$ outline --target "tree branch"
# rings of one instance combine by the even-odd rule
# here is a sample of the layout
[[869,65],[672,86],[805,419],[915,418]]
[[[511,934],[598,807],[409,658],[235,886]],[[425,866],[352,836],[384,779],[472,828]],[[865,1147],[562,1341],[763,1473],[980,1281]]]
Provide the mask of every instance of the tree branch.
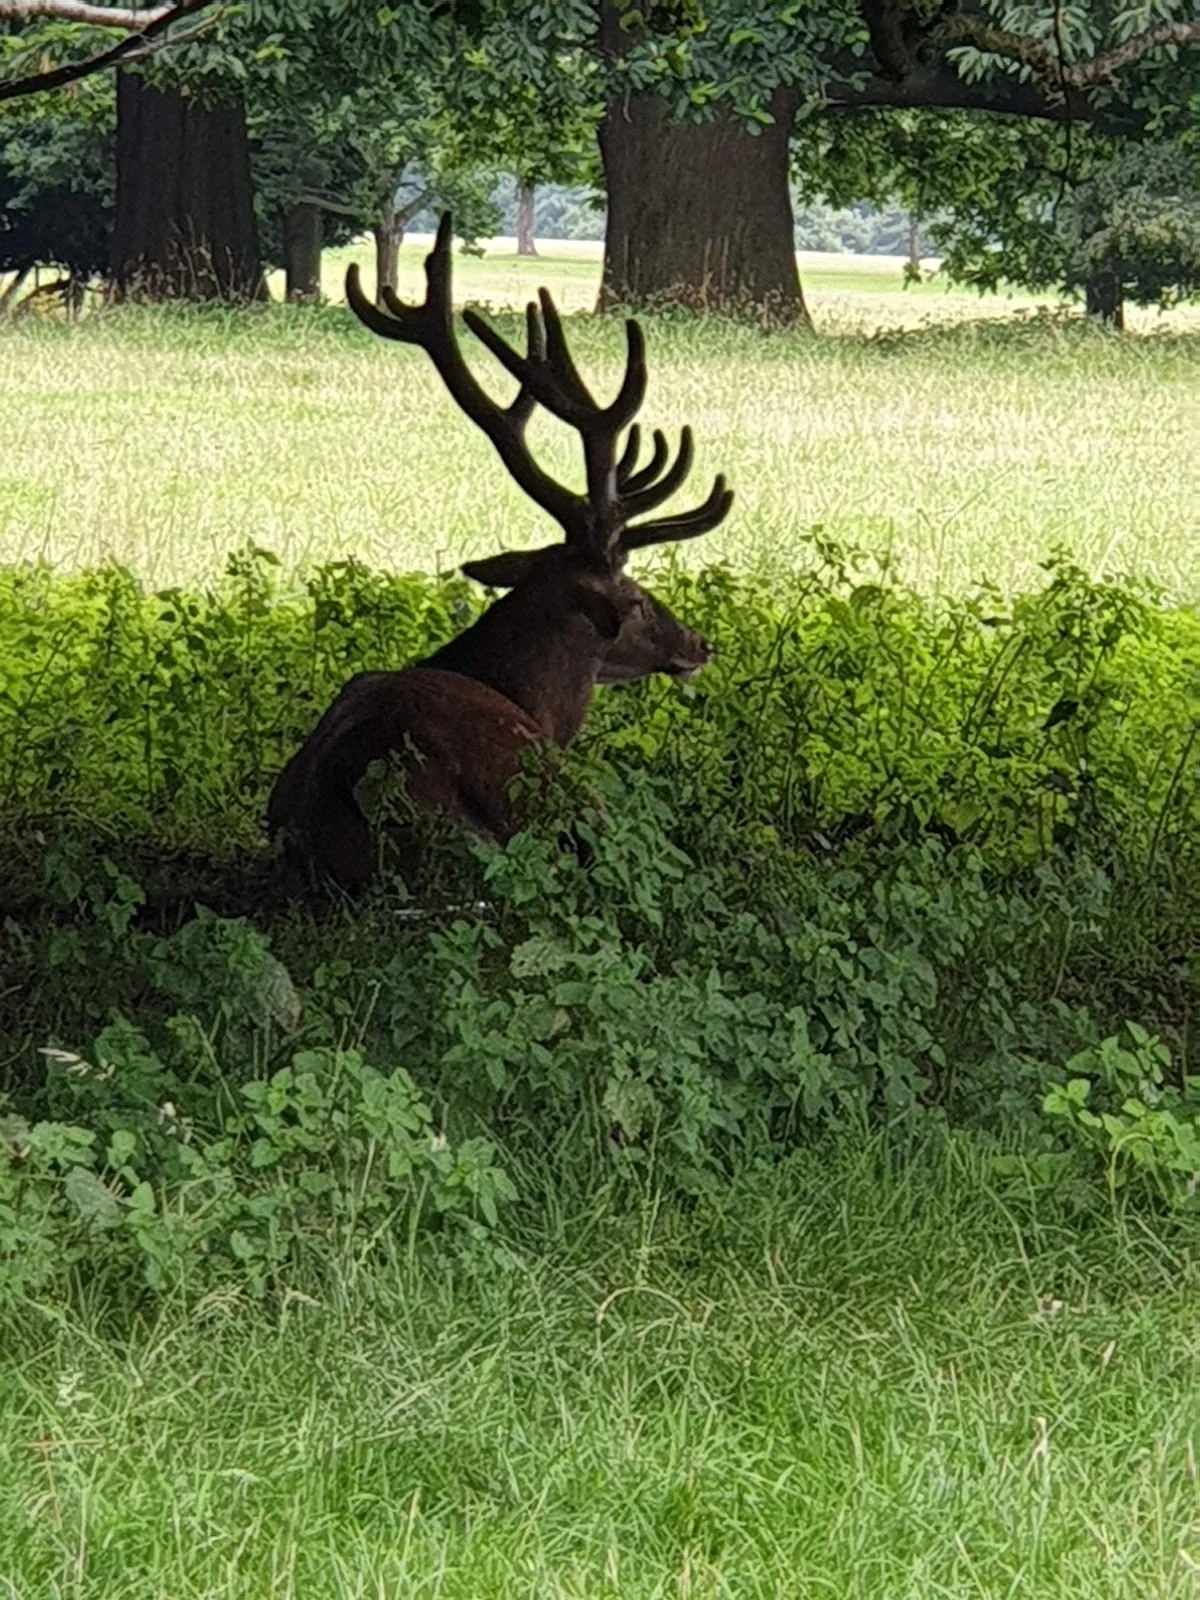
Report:
[[0,20],[21,23],[41,18],[130,31],[139,31],[158,20],[173,8],[169,5],[159,5],[145,10],[111,7],[82,0],[0,0]]
[[1077,89],[1087,88],[1110,79],[1122,68],[1133,63],[1151,50],[1170,44],[1181,46],[1200,42],[1200,22],[1163,22],[1134,35],[1111,50],[1084,61],[1063,64],[1040,40],[994,27],[961,13],[953,13],[937,23],[930,32],[929,41],[945,49],[964,44],[1028,67],[1049,82]]
[[431,185],[419,191],[417,195],[397,210],[396,221],[397,227],[402,230],[406,229],[409,223],[429,204],[435,193],[435,188]]
[[173,22],[194,14],[214,4],[214,0],[178,0],[177,5],[157,8],[154,19],[107,50],[74,64],[0,84],[0,103],[19,98],[60,88],[123,62],[141,59],[158,49],[193,38],[201,29],[193,29],[174,41],[163,37]]
[[[913,26],[906,6],[891,0],[861,0],[879,73],[865,82],[832,83],[825,89],[821,110],[842,112],[874,108],[959,109],[1031,118],[1062,124],[1084,123],[1115,137],[1138,137],[1144,129],[1146,114],[1127,104],[1098,106],[1086,92],[1154,49],[1167,45],[1200,44],[1200,22],[1165,22],[1148,28],[1108,51],[1081,62],[1065,63],[1044,43],[1029,36],[990,26],[987,22],[947,6],[924,34]],[[1031,69],[1032,78],[999,73],[969,83],[946,57],[947,50],[966,44]],[[847,60],[842,66],[849,80],[855,64]]]
[[1189,22],[1164,22],[1135,35],[1106,53],[1067,68],[1065,74],[1066,81],[1073,86],[1086,87],[1109,79],[1118,71],[1152,50],[1170,44],[1181,46],[1200,43],[1200,20]]
[[875,76],[861,85],[832,83],[826,87],[821,109],[847,111],[876,108],[955,109],[982,111],[1055,122],[1095,121],[1095,108],[1078,92],[1051,98],[1036,84],[1006,77],[970,82],[960,77],[950,63],[936,60],[915,67],[901,80]]
[[123,58],[122,64],[127,65],[150,57],[166,49],[175,49],[200,37],[210,29],[218,19],[220,10],[214,10],[207,16],[202,16],[189,28],[163,36],[146,39],[144,33],[138,36],[132,49]]
[[346,217],[352,220],[361,220],[364,214],[361,208],[315,192],[303,191],[294,197],[292,203],[298,205],[302,204],[311,205],[330,213]]

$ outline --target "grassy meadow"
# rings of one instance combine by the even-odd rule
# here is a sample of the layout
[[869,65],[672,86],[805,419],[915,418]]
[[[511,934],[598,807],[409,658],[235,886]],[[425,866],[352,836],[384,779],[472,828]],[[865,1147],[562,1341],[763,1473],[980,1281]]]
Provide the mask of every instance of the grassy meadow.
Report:
[[[271,777],[351,671],[419,656],[470,614],[470,586],[411,576],[549,536],[421,355],[369,337],[337,301],[350,249],[327,256],[328,307],[222,312],[124,307],[69,324],[32,315],[0,330],[0,1583],[0,1600],[1183,1600],[1200,1596],[1200,968],[1200,321],[1182,310],[1115,339],[1037,301],[902,286],[900,261],[801,258],[816,339],[674,317],[650,321],[646,426],[696,429],[695,499],[722,470],[738,493],[731,519],[661,573],[664,597],[720,645],[702,677],[600,694],[549,825],[490,853],[435,833],[358,905],[279,905],[261,819]],[[526,263],[504,242],[455,264],[457,290],[516,332],[515,308],[542,282],[570,314],[588,311],[599,275],[595,246],[550,246]],[[620,326],[578,317],[571,348],[602,394],[620,374]],[[585,865],[553,843],[563,818],[590,826],[584,779],[608,810]],[[576,481],[575,441],[538,422],[539,459]],[[845,546],[889,564],[895,582],[863,583]],[[419,293],[423,240],[403,249],[403,291]]]
[[[798,539],[813,527],[892,559],[902,577],[922,588],[959,590],[986,578],[1009,590],[1029,585],[1049,551],[1061,546],[1089,571],[1138,570],[1193,598],[1200,484],[1200,342],[1164,331],[1187,328],[1187,313],[1163,319],[1163,333],[1117,341],[1074,324],[1041,326],[1017,319],[1021,303],[951,294],[934,284],[902,291],[899,262],[875,263],[852,278],[834,262],[805,272],[821,338],[813,340],[677,321],[651,327],[647,426],[694,425],[698,444],[693,493],[702,498],[714,471],[725,471],[739,498],[728,524],[685,553],[691,563],[728,562],[741,570],[794,566]],[[202,581],[221,569],[229,547],[251,539],[294,568],[351,554],[388,570],[445,568],[504,544],[544,539],[545,522],[508,481],[483,437],[456,411],[422,353],[380,344],[335,305],[321,312],[277,309],[243,318],[140,311],[89,318],[76,328],[25,323],[0,335],[0,386],[7,426],[0,480],[0,558],[75,569],[113,559],[155,584]],[[455,259],[458,297],[509,308],[544,281],[568,310],[582,311],[592,302],[598,263],[579,254],[524,262],[506,256]],[[601,394],[617,380],[623,344],[618,325],[580,320],[572,344]],[[552,471],[577,476],[577,442],[551,423],[535,424],[530,433]],[[419,290],[423,243],[403,250],[404,289]],[[507,382],[484,356],[478,367],[501,394]],[[345,252],[330,254],[331,288],[343,275]]]

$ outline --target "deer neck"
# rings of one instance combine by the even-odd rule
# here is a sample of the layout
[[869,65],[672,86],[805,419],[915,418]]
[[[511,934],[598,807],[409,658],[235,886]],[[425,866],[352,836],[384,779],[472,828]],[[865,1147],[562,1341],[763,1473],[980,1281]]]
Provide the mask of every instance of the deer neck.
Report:
[[496,603],[478,622],[423,661],[421,665],[452,671],[488,686],[520,707],[537,723],[548,740],[563,747],[571,743],[585,720],[595,687],[600,661],[597,637],[586,620],[577,615],[550,619],[540,605],[534,613],[513,594]]

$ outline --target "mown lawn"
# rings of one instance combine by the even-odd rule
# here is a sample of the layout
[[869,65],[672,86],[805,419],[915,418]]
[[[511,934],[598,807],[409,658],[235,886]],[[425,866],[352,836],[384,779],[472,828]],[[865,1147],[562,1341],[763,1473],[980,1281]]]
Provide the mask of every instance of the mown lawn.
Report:
[[[813,308],[830,331],[815,339],[684,321],[651,323],[647,426],[693,424],[699,441],[694,493],[702,497],[714,471],[726,471],[739,497],[728,524],[685,553],[689,561],[727,560],[740,567],[800,563],[811,528],[891,557],[918,586],[962,589],[987,578],[1010,590],[1037,583],[1039,562],[1061,545],[1091,573],[1117,568],[1151,574],[1188,598],[1200,592],[1195,547],[1200,490],[1200,342],[1190,336],[1110,338],[1074,324],[1030,325],[1007,302],[963,300],[932,287],[902,295],[896,273],[863,270],[854,293],[811,277]],[[129,310],[90,318],[77,327],[19,324],[0,335],[0,397],[7,425],[0,475],[0,560],[44,559],[68,568],[117,559],[155,584],[202,580],[221,568],[231,546],[252,539],[293,567],[351,554],[384,569],[435,568],[509,544],[546,538],[546,522],[507,480],[483,438],[453,407],[423,354],[374,340],[336,305],[323,312],[276,309],[248,317]],[[510,304],[544,280],[573,311],[592,303],[595,261],[456,258],[460,297]],[[601,394],[617,380],[623,342],[617,325],[580,318],[572,343]],[[578,473],[576,442],[552,423],[531,432],[552,470]],[[405,287],[418,287],[423,245],[405,247]],[[914,309],[937,326],[912,328]],[[1185,313],[1163,326],[1187,328]]]
[[1200,1337],[1195,1266],[1185,1249],[1095,1213],[1042,1214],[966,1140],[933,1140],[919,1153],[823,1146],[684,1216],[650,1192],[615,1219],[602,1197],[559,1190],[557,1208],[517,1231],[490,1271],[431,1254],[364,1278],[345,1259],[267,1315],[231,1297],[163,1309],[123,1330],[108,1323],[98,1288],[78,1308],[30,1307],[5,1327],[0,1386],[0,1590],[14,1600],[418,1596],[720,1597],[1158,1597],[1195,1595],[1200,1569]]

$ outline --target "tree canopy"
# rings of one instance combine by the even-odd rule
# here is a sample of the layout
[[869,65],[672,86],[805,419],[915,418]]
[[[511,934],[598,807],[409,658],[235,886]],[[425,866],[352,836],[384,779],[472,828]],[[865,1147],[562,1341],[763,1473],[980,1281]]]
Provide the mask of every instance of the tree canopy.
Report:
[[[8,29],[0,100],[36,92],[180,43],[179,23],[190,23],[183,42],[214,34],[224,19],[263,38],[309,37],[340,48],[344,37],[395,24],[455,27],[479,40],[497,28],[528,27],[546,49],[571,48],[597,36],[600,9],[610,7],[637,48],[621,52],[622,70],[633,90],[658,87],[676,95],[685,114],[701,112],[716,100],[731,100],[751,119],[763,117],[774,88],[800,83],[831,106],[956,107],[1096,123],[1115,133],[1149,128],[1168,108],[1154,87],[1161,68],[1200,46],[1200,23],[1191,0],[1097,0],[1060,4],[1037,0],[1018,6],[1003,0],[824,0],[415,0],[401,7],[362,6],[357,0],[255,0],[231,9],[219,0],[188,0],[141,9],[89,0],[0,0],[0,25]],[[32,73],[33,47],[41,57],[74,50],[78,59]],[[93,49],[100,34],[117,30],[126,34],[117,44]],[[1196,85],[1177,113],[1195,117]]]
[[[1186,277],[1186,201],[1166,221],[1167,190],[1185,195],[1188,183],[1165,178],[1200,127],[1200,25],[1193,0],[941,0],[484,0],[242,0],[185,0],[138,9],[104,0],[0,0],[0,99],[28,104],[35,90],[93,78],[106,67],[131,65],[159,87],[184,87],[193,98],[244,100],[264,182],[279,206],[306,194],[331,213],[362,221],[404,174],[442,189],[468,171],[512,173],[524,182],[600,180],[594,133],[610,111],[652,97],[676,124],[735,123],[748,132],[792,133],[807,191],[837,197],[897,199],[936,216],[950,260],[978,281],[1018,266],[1026,282],[1051,273],[1067,284],[1098,268],[1099,237],[1121,237],[1121,270],[1134,293],[1170,294]],[[1131,214],[1117,222],[1112,187],[1133,177],[1120,159],[1132,140],[1158,151],[1154,234],[1166,256],[1152,269],[1145,235],[1131,269]],[[962,111],[993,113],[981,127],[951,116]],[[646,124],[645,152],[660,135],[653,117]]]

